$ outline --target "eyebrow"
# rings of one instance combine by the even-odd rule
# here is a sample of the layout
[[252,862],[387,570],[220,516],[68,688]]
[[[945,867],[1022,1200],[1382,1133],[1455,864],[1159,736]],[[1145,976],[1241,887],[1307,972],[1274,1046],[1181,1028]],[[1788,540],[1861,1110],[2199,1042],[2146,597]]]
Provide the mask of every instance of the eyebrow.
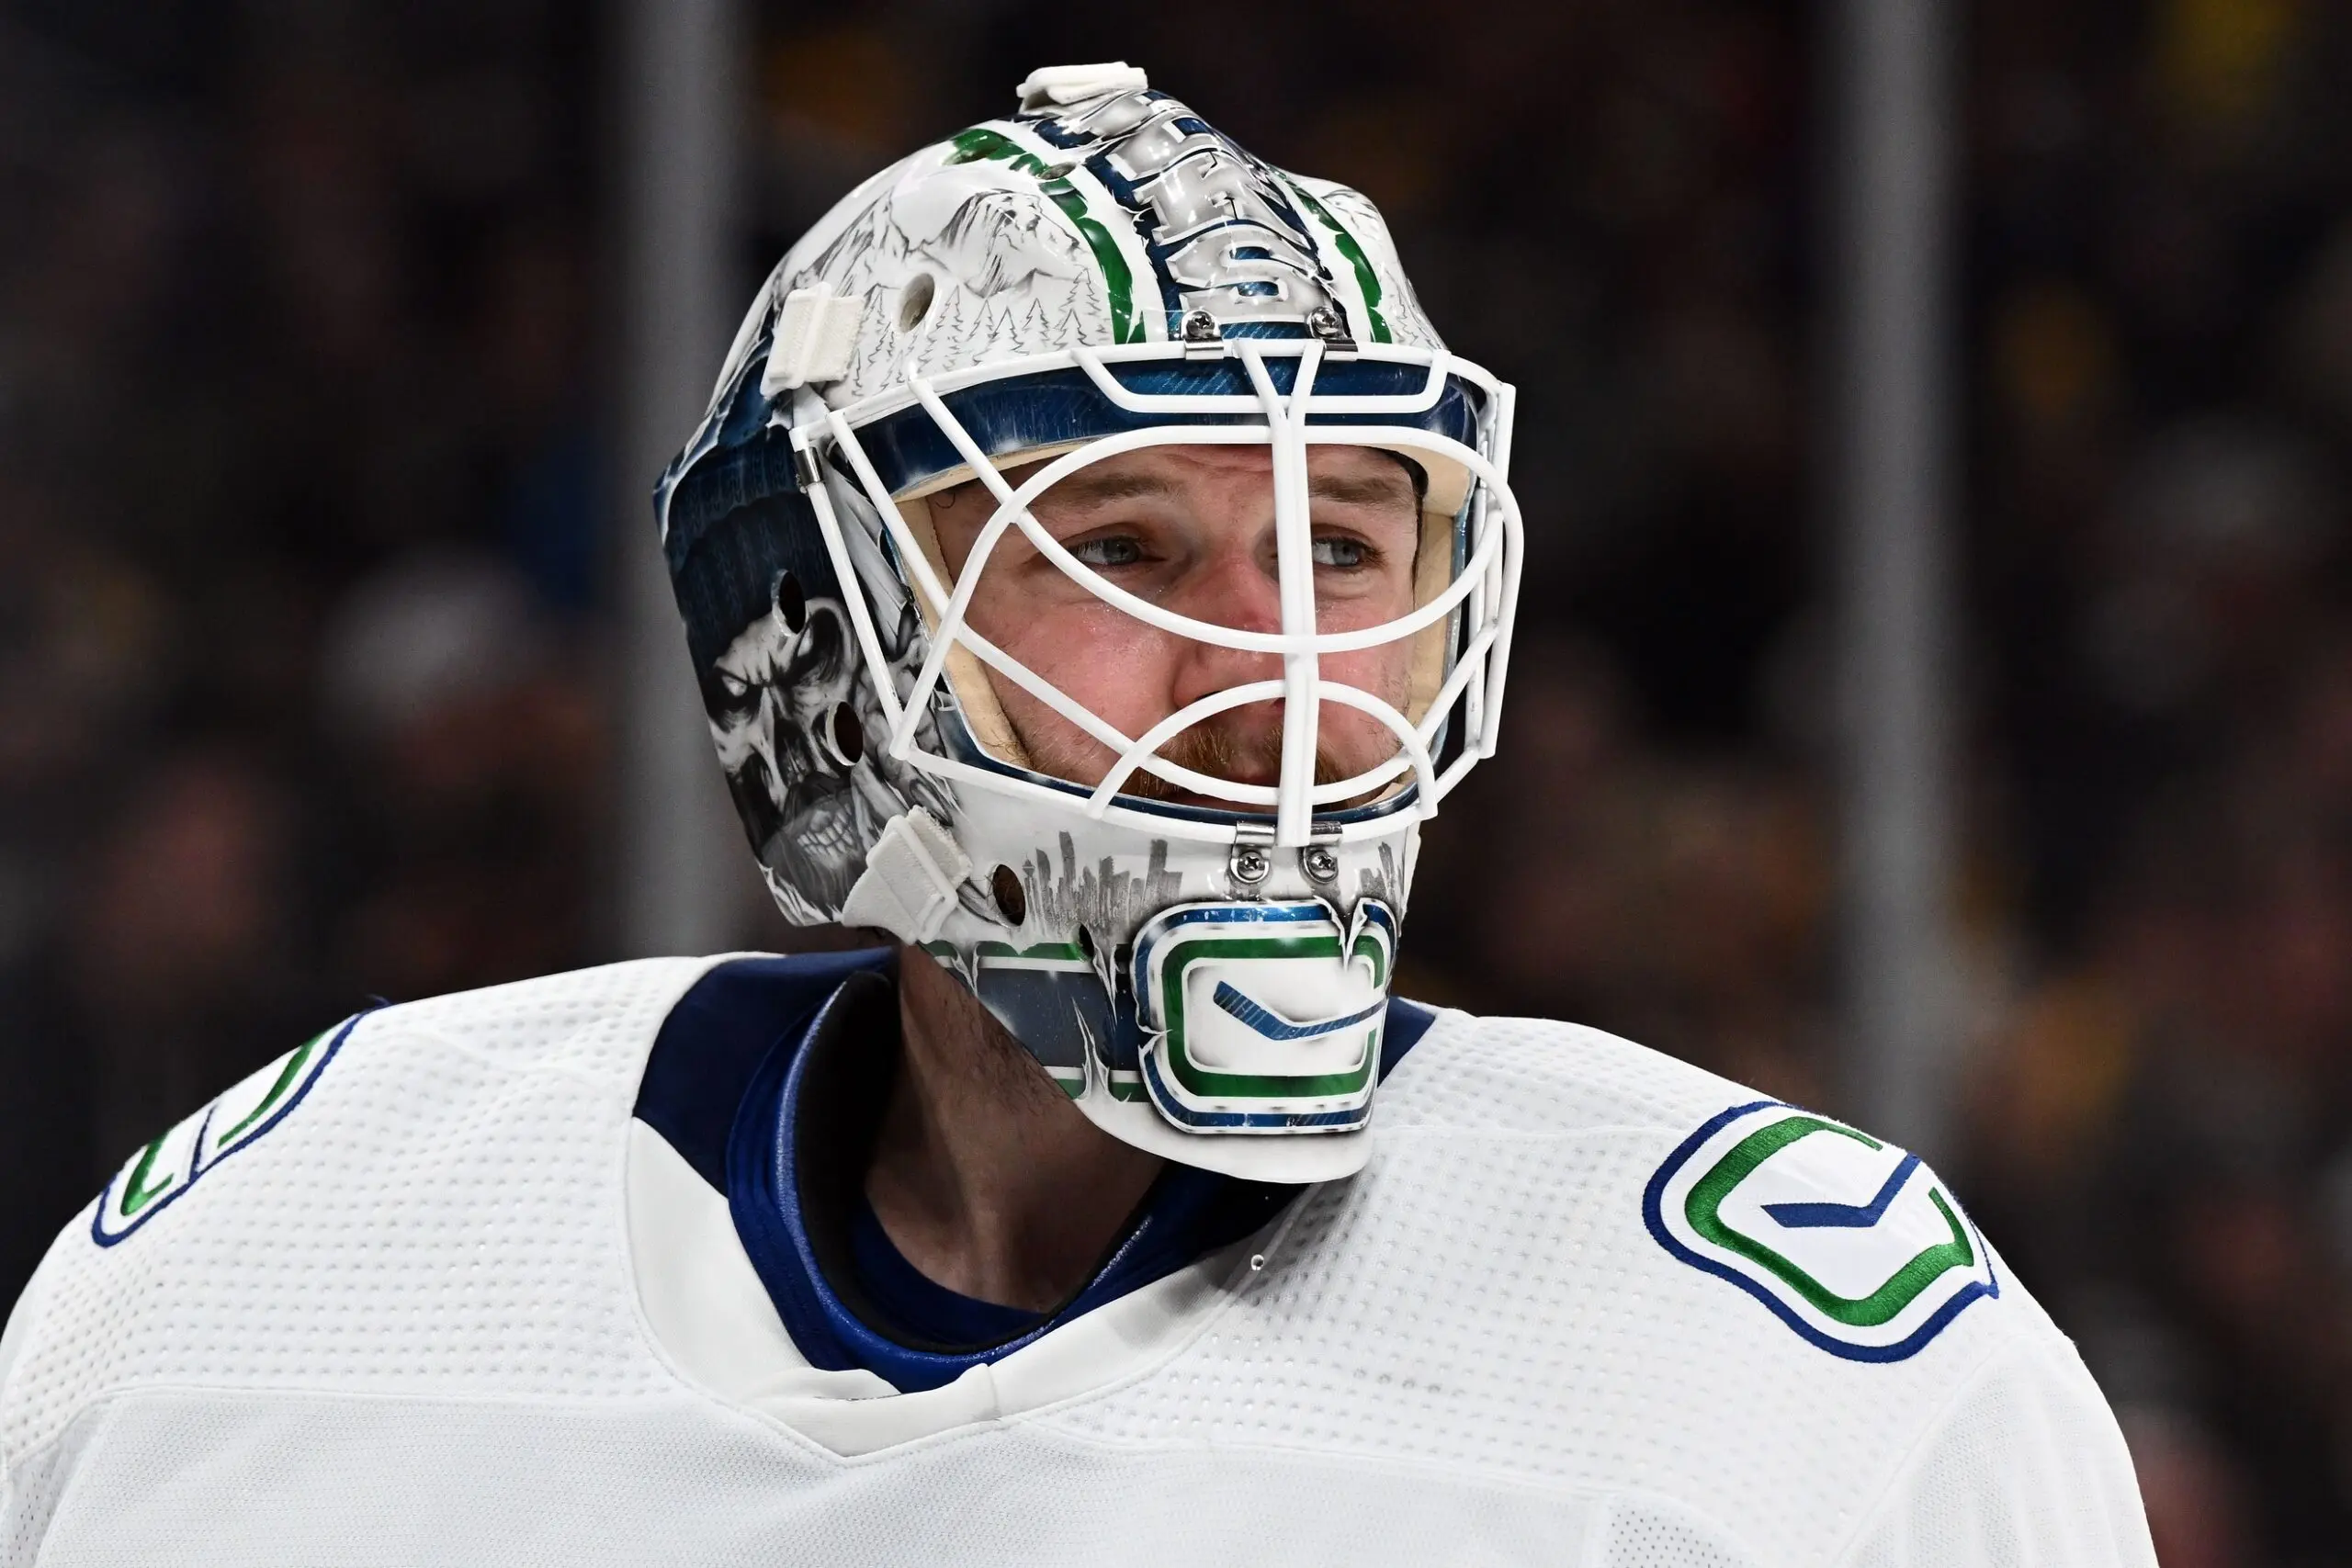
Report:
[[1176,487],[1163,477],[1143,473],[1103,472],[1081,472],[1062,479],[1051,488],[1049,494],[1056,502],[1091,504],[1165,496],[1174,493]]
[[1311,476],[1309,483],[1309,498],[1358,505],[1404,504],[1418,509],[1410,482],[1401,472],[1383,472],[1374,477],[1353,477],[1336,475]]

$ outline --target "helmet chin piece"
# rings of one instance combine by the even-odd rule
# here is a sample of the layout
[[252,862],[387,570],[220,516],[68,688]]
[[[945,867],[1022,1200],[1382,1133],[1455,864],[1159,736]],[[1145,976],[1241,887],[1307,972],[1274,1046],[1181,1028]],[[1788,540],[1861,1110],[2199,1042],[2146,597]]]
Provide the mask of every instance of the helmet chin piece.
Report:
[[[922,150],[859,186],[786,254],[740,331],[704,423],[656,490],[664,547],[713,736],[763,877],[789,919],[881,927],[956,973],[1094,1122],[1124,1141],[1188,1164],[1272,1181],[1328,1180],[1363,1165],[1419,823],[1495,742],[1521,563],[1521,522],[1508,483],[1512,389],[1448,353],[1421,314],[1377,213],[1357,192],[1269,168],[1123,66],[1036,75],[1020,112]],[[1081,563],[1038,523],[1030,503],[1086,466],[1153,447],[1223,445],[1268,450],[1281,626],[1250,632],[1187,617]],[[1125,733],[981,634],[970,615],[991,552],[1012,539],[1157,638],[1190,641],[1270,673],[1200,698],[1140,734]],[[1414,467],[1422,515],[1408,612],[1374,626],[1322,629],[1306,468],[1317,445],[1377,448]],[[1178,764],[1184,733],[1250,704],[1283,713],[1276,782],[1242,784]],[[1007,695],[1041,708],[1113,760],[1091,780],[1053,776],[1023,743]],[[923,496],[977,479],[989,515],[951,574]],[[1326,714],[1350,709],[1352,734],[1394,737],[1392,755],[1346,780],[1318,778]],[[1383,670],[1363,689],[1340,679],[1349,668]]]
[[[1079,818],[1049,823],[1013,802],[973,793],[944,854],[930,828],[920,829],[941,880],[918,919],[890,919],[918,901],[882,892],[891,857],[877,852],[844,917],[878,925],[924,951],[965,983],[1092,1122],[1125,1141],[1185,1163],[1266,1180],[1327,1180],[1360,1168],[1379,1070],[1396,943],[1418,837],[1418,820],[1401,815],[1385,835],[1287,852],[1252,841],[1226,846]],[[957,887],[992,887],[985,911],[941,886],[960,870]]]

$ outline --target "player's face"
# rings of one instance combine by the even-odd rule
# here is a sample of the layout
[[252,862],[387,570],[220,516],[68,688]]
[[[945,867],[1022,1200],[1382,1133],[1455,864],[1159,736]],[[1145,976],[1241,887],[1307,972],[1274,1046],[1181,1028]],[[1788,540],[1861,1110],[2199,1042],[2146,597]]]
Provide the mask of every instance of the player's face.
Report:
[[[1282,630],[1271,455],[1264,446],[1152,446],[1082,468],[1031,504],[1040,525],[1081,562],[1136,596],[1200,621],[1252,632]],[[1130,738],[1209,694],[1283,675],[1280,655],[1216,648],[1146,625],[1090,592],[1014,529],[1004,534],[984,569],[968,613],[974,629]],[[1421,515],[1414,479],[1396,458],[1367,448],[1318,446],[1307,449],[1317,629],[1325,633],[1375,626],[1413,610]],[[1277,700],[1227,710],[1179,735],[1159,754],[1194,771],[1238,783],[1270,785],[1278,781],[1283,705]],[[1043,771],[1083,784],[1101,782],[1114,754],[1026,691],[991,672],[996,693],[1033,762]],[[1319,710],[1318,780],[1349,778],[1395,755],[1396,736],[1372,716],[1329,701]],[[1362,650],[1322,656],[1320,678],[1362,689],[1403,711],[1408,699],[1414,638],[1404,637]],[[974,541],[996,508],[993,497],[975,482],[931,498],[932,514],[949,574],[960,577]],[[1130,793],[1193,799],[1141,771],[1125,784]]]

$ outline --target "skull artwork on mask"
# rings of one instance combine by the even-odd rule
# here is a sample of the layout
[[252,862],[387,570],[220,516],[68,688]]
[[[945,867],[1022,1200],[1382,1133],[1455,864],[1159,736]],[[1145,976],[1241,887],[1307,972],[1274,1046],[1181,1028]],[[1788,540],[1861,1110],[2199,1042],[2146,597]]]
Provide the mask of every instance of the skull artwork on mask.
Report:
[[920,803],[940,813],[950,808],[937,782],[888,761],[883,717],[858,675],[849,619],[839,600],[806,597],[791,571],[777,573],[768,611],[743,627],[710,666],[702,683],[706,711],[732,796],[768,884],[790,918],[808,922],[833,919],[865,866],[866,852],[888,821]]

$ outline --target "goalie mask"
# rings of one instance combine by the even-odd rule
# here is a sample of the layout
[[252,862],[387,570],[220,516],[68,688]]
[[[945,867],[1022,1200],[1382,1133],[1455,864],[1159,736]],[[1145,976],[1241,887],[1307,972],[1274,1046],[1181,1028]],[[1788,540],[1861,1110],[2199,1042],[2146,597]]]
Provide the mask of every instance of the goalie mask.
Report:
[[[1507,477],[1512,389],[1446,351],[1419,310],[1378,214],[1358,192],[1263,164],[1124,65],[1041,71],[1023,85],[1020,111],[920,151],[856,188],[783,258],[741,328],[704,423],[657,489],[664,550],[721,763],[769,887],[790,919],[881,927],[957,974],[1098,1125],[1181,1162],[1268,1180],[1323,1180],[1360,1168],[1419,823],[1495,741],[1521,545]],[[1130,502],[1167,513],[1140,544],[1099,523]]]

